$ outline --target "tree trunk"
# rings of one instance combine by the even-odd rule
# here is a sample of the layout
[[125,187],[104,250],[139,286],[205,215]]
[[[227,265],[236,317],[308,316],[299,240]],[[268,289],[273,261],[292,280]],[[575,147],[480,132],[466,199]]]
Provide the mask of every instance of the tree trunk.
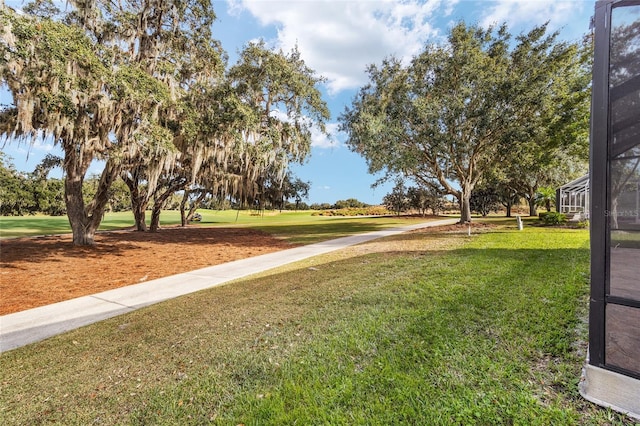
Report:
[[184,186],[187,180],[180,178],[170,183],[165,191],[159,195],[156,191],[156,194],[152,211],[151,221],[149,230],[152,232],[157,232],[160,228],[159,226],[160,216],[162,208],[169,197]]
[[82,192],[82,188],[84,177],[81,166],[79,171],[73,165],[65,168],[66,175],[65,180],[65,202],[67,210],[67,214],[73,234],[73,244],[77,246],[95,245],[94,236],[102,220],[105,209],[109,199],[109,189],[119,173],[119,167],[115,166],[110,160],[106,162],[94,199],[87,205],[85,205]]
[[197,198],[190,204],[189,210],[187,213],[186,208],[187,202],[190,198],[192,191],[185,189],[183,197],[180,204],[181,220],[181,226],[186,227],[193,218],[197,210],[202,204],[208,192],[204,190],[200,190]]
[[468,185],[464,185],[462,190],[459,192],[460,210],[461,215],[459,223],[467,223],[471,222],[471,216],[470,199],[472,188]]
[[186,227],[187,223],[187,218],[185,210],[186,204],[189,197],[189,190],[185,190],[180,204],[180,208],[181,224],[182,227]]
[[132,204],[132,210],[133,212],[136,231],[143,232],[147,232],[146,217],[146,211],[148,204],[147,202],[143,202],[137,197],[132,196],[131,200]]
[[537,216],[536,195],[538,191],[538,185],[536,184],[532,186],[527,186],[524,192],[524,196],[528,203],[529,209],[529,216]]
[[136,231],[145,232],[147,231],[146,220],[145,216],[149,201],[147,194],[147,191],[141,191],[140,189],[139,182],[136,176],[130,177],[125,175],[121,177],[130,191],[131,205],[135,223]]
[[505,208],[506,206],[506,217],[511,217],[512,215],[512,204],[511,202],[507,202]]
[[535,196],[531,196],[526,200],[528,201],[529,209],[529,216],[536,216],[537,214],[536,203]]
[[135,223],[136,231],[143,232],[147,232],[146,217],[146,210],[149,202],[141,202],[139,198],[136,198],[136,201],[134,203],[134,199],[132,196],[132,207],[134,218]]
[[94,244],[94,232],[91,232],[89,225],[89,219],[85,211],[85,207],[82,192],[83,176],[71,176],[67,174],[65,180],[65,201],[67,212],[67,216],[72,230],[73,238],[73,244],[77,246],[85,246]]
[[189,217],[192,217],[195,213],[201,206],[207,195],[207,191],[202,190],[192,205],[192,207],[189,212]]
[[150,227],[150,232],[157,232],[160,228],[159,223],[161,210],[164,203],[161,201],[156,200],[153,207],[152,211]]

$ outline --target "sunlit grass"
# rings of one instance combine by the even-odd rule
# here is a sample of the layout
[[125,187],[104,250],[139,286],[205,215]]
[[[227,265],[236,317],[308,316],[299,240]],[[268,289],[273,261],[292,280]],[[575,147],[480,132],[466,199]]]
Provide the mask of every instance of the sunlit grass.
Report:
[[521,233],[510,224],[467,236],[466,232],[410,233],[375,241],[289,265],[256,277],[163,303],[3,354],[0,358],[0,424],[215,424],[228,425],[347,424],[387,425],[392,424],[448,425],[453,424],[622,424],[625,418],[586,402],[578,395],[577,386],[585,356],[589,258],[588,231],[526,227]]
[[[248,227],[262,230],[288,240],[293,243],[310,243],[357,233],[373,231],[384,228],[409,224],[428,220],[421,218],[405,218],[393,216],[377,217],[338,217],[314,216],[312,211],[283,212],[271,211],[262,213],[244,210],[240,211],[232,210],[221,211],[209,210],[198,210],[202,217],[201,222],[193,222],[188,226],[231,226]],[[0,238],[39,235],[49,235],[71,233],[67,216],[54,217],[50,216],[36,215],[28,216],[0,217]],[[132,212],[119,212],[115,213],[107,213],[101,223],[100,230],[126,229],[133,226],[134,221]],[[164,211],[161,216],[161,227],[179,225],[181,220],[179,211]],[[147,217],[147,225],[151,218]]]

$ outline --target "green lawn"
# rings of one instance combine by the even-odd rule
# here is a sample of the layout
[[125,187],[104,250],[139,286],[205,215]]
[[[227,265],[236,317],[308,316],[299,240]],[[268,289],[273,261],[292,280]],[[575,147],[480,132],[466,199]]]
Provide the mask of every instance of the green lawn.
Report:
[[[407,218],[391,216],[377,217],[339,217],[313,216],[311,211],[299,211],[267,212],[263,214],[245,210],[239,212],[234,210],[219,211],[211,210],[199,210],[203,221],[193,223],[188,226],[232,226],[249,227],[262,230],[296,243],[311,243],[361,232],[368,232],[388,227],[399,226],[428,220],[420,218]],[[71,232],[66,216],[54,217],[50,216],[37,215],[27,216],[0,217],[0,238],[38,235],[64,234]],[[123,229],[134,225],[132,212],[119,212],[117,213],[107,213],[101,224],[100,230]],[[161,227],[180,224],[180,211],[164,211],[161,216]],[[147,223],[151,220],[148,216]]]
[[306,260],[244,280],[163,303],[0,355],[0,424],[218,424],[222,425],[353,424],[382,425],[519,424],[523,425],[624,424],[625,418],[584,401],[576,390],[585,356],[589,258],[588,231],[526,227],[521,233],[511,224],[468,237],[465,233],[407,233]]

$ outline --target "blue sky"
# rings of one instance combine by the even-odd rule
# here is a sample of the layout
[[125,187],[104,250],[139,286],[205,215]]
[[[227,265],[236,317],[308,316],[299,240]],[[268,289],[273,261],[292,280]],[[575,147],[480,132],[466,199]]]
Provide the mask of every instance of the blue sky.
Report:
[[[214,26],[214,33],[230,56],[230,64],[234,63],[242,46],[251,40],[264,39],[269,46],[289,52],[296,44],[305,62],[328,82],[320,88],[332,114],[329,126],[332,138],[314,137],[311,157],[302,165],[296,165],[291,168],[298,177],[311,183],[309,203],[333,203],[339,199],[355,198],[370,204],[379,204],[393,184],[370,188],[378,177],[369,175],[365,160],[344,146],[345,136],[337,131],[338,117],[350,103],[357,90],[367,82],[365,71],[367,64],[379,64],[384,57],[391,55],[408,60],[420,51],[425,44],[442,42],[451,26],[460,21],[485,26],[506,22],[512,33],[517,34],[549,20],[551,30],[559,30],[561,39],[578,40],[587,33],[595,2],[583,0],[401,0],[212,0],[218,20]],[[19,170],[32,171],[46,152],[57,152],[50,142],[36,141],[31,146],[8,141],[2,148]],[[24,2],[20,0],[4,0],[7,6],[20,8]],[[0,104],[11,103],[11,98],[4,90],[0,95]],[[91,171],[99,173],[99,163]]]

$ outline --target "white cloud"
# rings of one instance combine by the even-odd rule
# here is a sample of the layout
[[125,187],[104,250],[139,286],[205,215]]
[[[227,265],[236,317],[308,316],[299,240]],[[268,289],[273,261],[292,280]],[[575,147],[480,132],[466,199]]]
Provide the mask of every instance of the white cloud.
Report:
[[[340,146],[340,141],[336,138],[339,136],[344,137],[344,133],[339,131],[339,123],[326,123],[326,132],[323,132],[319,127],[312,123],[308,117],[303,117],[302,121],[309,125],[310,123],[311,137],[311,146],[318,148],[334,148]],[[275,109],[271,111],[271,116],[272,116],[284,122],[292,122],[291,117],[290,119],[285,112]]]
[[406,0],[401,2],[388,0],[352,1],[322,0],[285,1],[234,0],[230,2],[230,13],[237,14],[246,9],[263,25],[274,25],[277,29],[277,46],[287,52],[297,45],[306,63],[314,70],[328,79],[329,93],[334,94],[346,89],[356,88],[366,82],[365,67],[372,63],[379,63],[386,56],[393,55],[407,60],[420,51],[426,40],[439,34],[431,22],[434,14],[442,15],[450,12],[457,0]]
[[[58,154],[59,149],[55,147],[51,139],[52,138],[43,139],[40,135],[32,139],[21,139],[11,140],[14,147],[15,152],[24,155],[28,158],[31,156],[38,158],[43,157],[48,153],[52,153]],[[55,148],[56,152],[53,152]]]
[[575,22],[575,17],[583,13],[585,7],[593,7],[594,3],[581,0],[499,0],[489,3],[491,4],[482,15],[480,24],[485,27],[506,22],[510,28],[518,28],[522,27],[526,30],[530,29],[535,25],[539,25],[549,21],[550,29],[556,30],[573,24],[576,26],[575,31],[570,31],[572,37],[579,37],[588,31],[588,23],[582,22]]
[[328,136],[315,126],[312,129],[312,147],[321,148],[335,148],[340,146],[340,143],[336,136],[343,134],[338,130],[339,124],[337,123],[329,123],[326,125],[327,129]]
[[48,137],[48,141],[43,140],[39,138],[34,141],[34,142],[31,146],[32,148],[49,153],[50,152],[54,149],[54,145],[52,141]]

